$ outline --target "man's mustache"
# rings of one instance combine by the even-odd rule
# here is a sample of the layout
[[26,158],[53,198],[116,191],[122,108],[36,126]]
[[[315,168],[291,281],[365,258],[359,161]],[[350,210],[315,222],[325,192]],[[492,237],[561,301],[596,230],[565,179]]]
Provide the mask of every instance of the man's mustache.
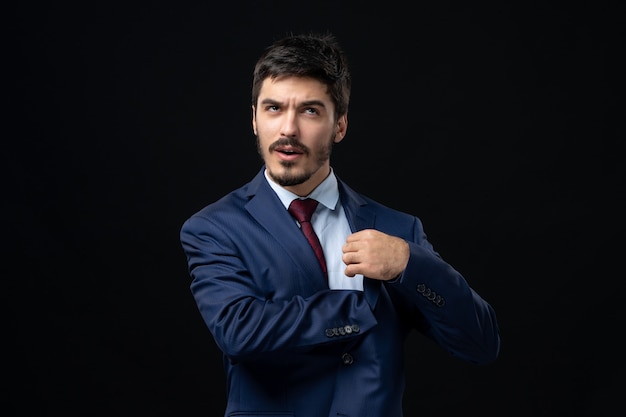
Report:
[[277,147],[284,146],[288,146],[296,148],[306,154],[310,153],[309,152],[309,148],[296,139],[294,138],[281,138],[269,145],[269,152],[274,151]]

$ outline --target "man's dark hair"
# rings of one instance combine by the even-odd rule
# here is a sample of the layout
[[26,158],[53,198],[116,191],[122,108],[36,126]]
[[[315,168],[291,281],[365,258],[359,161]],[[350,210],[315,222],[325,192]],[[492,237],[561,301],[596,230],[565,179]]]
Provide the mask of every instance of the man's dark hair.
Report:
[[291,34],[275,42],[267,48],[255,65],[252,88],[252,105],[256,106],[262,83],[268,77],[274,79],[285,76],[308,77],[318,80],[327,86],[329,94],[335,106],[335,117],[346,114],[348,110],[351,86],[351,77],[346,56],[334,35],[327,33]]

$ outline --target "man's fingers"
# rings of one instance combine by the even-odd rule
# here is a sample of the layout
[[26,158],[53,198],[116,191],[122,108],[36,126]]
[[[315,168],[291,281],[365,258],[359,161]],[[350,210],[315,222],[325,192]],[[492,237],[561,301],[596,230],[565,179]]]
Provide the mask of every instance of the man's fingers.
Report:
[[343,261],[346,265],[355,264],[359,262],[358,257],[358,252],[354,251],[356,252],[346,252],[342,255],[342,259]]

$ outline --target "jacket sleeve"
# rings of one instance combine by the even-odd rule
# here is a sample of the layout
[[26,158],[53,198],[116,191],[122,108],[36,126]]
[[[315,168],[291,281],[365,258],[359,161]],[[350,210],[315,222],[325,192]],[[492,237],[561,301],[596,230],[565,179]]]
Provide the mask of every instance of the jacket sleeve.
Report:
[[218,346],[231,361],[243,361],[269,355],[278,359],[283,352],[305,352],[320,346],[335,343],[347,342],[376,325],[376,320],[365,296],[361,291],[345,291],[323,290],[300,296],[297,290],[288,296],[277,294],[287,288],[286,281],[297,282],[294,276],[272,276],[280,274],[294,273],[285,265],[264,265],[252,273],[249,267],[250,256],[242,253],[242,240],[233,239],[232,226],[229,231],[209,217],[193,216],[183,224],[180,234],[181,243],[187,258],[189,270],[192,279],[191,290],[203,319],[211,332]]
[[387,288],[396,295],[402,304],[410,311],[409,316],[421,318],[413,322],[420,332],[433,340],[452,355],[469,362],[477,364],[485,364],[494,361],[500,353],[500,336],[495,312],[491,305],[472,289],[462,275],[450,265],[443,260],[428,241],[418,218],[414,218],[413,236],[410,242],[410,258],[406,269],[398,279],[387,284]]

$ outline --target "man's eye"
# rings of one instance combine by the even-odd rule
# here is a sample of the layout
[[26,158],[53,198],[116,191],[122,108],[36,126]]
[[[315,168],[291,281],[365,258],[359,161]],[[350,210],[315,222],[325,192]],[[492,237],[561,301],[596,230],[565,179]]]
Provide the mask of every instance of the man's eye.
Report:
[[279,107],[274,105],[267,107],[267,111],[274,112],[279,110]]
[[317,109],[313,108],[309,108],[305,109],[305,112],[309,114],[318,114],[318,113]]

